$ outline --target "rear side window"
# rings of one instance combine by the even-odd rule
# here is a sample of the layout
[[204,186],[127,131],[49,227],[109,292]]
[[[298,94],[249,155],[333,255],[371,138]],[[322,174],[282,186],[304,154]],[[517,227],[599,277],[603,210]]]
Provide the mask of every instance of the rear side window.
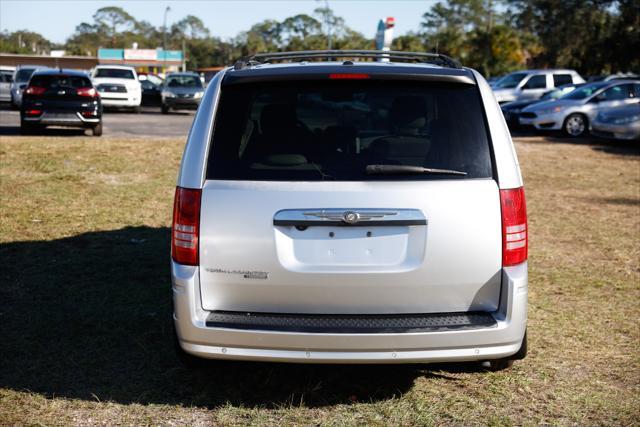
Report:
[[546,88],[546,75],[537,75],[533,76],[527,81],[523,87],[523,89],[542,89]]
[[571,74],[553,74],[554,87],[555,86],[556,87],[564,85],[573,83]]
[[78,76],[54,75],[36,75],[31,79],[30,84],[32,86],[42,87],[47,89],[68,88],[78,88],[93,87],[88,77]]
[[[477,87],[471,85],[424,82],[359,81],[345,81],[270,83],[244,83],[222,87],[221,95],[207,170],[207,179],[308,181],[325,180],[413,180],[481,178],[492,178],[491,156],[484,113]],[[373,164],[402,165],[465,171],[467,176],[435,175],[366,175],[366,167]]]
[[96,70],[95,77],[100,78],[114,78],[131,79],[135,79],[133,72],[131,70],[121,69],[117,69],[101,68]]

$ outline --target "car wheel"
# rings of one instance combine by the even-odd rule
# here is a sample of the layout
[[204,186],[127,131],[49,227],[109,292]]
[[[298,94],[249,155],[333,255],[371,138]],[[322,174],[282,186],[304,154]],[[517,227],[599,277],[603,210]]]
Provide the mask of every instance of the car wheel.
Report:
[[103,132],[103,127],[102,123],[100,123],[92,128],[92,135],[95,136],[101,136]]
[[168,114],[169,112],[169,107],[167,105],[163,104],[161,107],[161,110],[162,114]]
[[137,106],[135,107],[134,107],[133,111],[135,114],[139,114],[143,111],[142,110],[141,106]]
[[563,125],[563,129],[566,135],[573,137],[577,137],[582,136],[586,134],[588,130],[588,119],[582,114],[577,113],[573,113],[568,116],[565,120]]

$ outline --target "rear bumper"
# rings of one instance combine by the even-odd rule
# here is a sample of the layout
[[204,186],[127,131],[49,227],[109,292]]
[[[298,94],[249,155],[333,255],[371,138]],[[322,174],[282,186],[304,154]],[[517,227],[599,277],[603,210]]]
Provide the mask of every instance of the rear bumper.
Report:
[[41,116],[31,117],[23,117],[23,121],[30,123],[44,125],[56,126],[73,127],[88,128],[93,127],[99,124],[101,120],[100,116],[88,118],[83,117],[79,112],[67,113],[62,116],[58,115],[58,116],[45,112]]
[[183,266],[172,262],[172,283],[174,306],[174,320],[180,346],[188,353],[205,358],[311,363],[400,363],[465,361],[495,359],[510,356],[519,350],[526,329],[528,284],[526,263],[503,269],[501,303],[498,310],[492,314],[496,321],[496,325],[484,328],[427,332],[391,333],[312,333],[207,327],[206,322],[210,312],[201,308],[198,267]]

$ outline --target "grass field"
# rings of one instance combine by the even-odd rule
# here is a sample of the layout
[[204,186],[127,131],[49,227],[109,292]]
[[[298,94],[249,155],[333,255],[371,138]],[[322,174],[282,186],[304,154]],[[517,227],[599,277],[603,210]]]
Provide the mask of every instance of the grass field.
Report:
[[471,365],[379,366],[319,366],[220,362],[197,374],[179,367],[173,352],[168,254],[170,215],[174,185],[183,142],[179,140],[2,137],[0,143],[0,424],[90,425],[101,424],[339,425],[352,424],[395,425],[466,425],[477,424],[640,425],[640,147],[610,143],[603,145],[522,137],[516,144],[526,184],[530,225],[530,355],[507,372],[489,373]]

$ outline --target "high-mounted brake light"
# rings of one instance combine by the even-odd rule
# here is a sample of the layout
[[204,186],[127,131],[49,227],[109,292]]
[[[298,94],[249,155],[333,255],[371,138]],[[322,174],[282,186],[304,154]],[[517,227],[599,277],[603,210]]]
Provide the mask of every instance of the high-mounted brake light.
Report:
[[528,254],[528,235],[526,205],[525,198],[524,187],[513,189],[500,190],[500,196],[502,216],[502,241],[503,257],[502,262],[503,266],[511,266],[519,264],[527,260]]
[[201,190],[177,187],[175,193],[172,232],[172,257],[175,262],[188,265],[199,265],[198,246],[199,230]]
[[42,95],[46,90],[45,88],[36,86],[28,86],[25,91],[25,94],[30,95]]
[[80,96],[94,97],[98,96],[96,90],[92,87],[85,87],[81,88],[77,88],[77,95]]
[[370,75],[369,74],[359,73],[331,73],[333,74],[329,74],[329,78],[332,79],[369,79]]

